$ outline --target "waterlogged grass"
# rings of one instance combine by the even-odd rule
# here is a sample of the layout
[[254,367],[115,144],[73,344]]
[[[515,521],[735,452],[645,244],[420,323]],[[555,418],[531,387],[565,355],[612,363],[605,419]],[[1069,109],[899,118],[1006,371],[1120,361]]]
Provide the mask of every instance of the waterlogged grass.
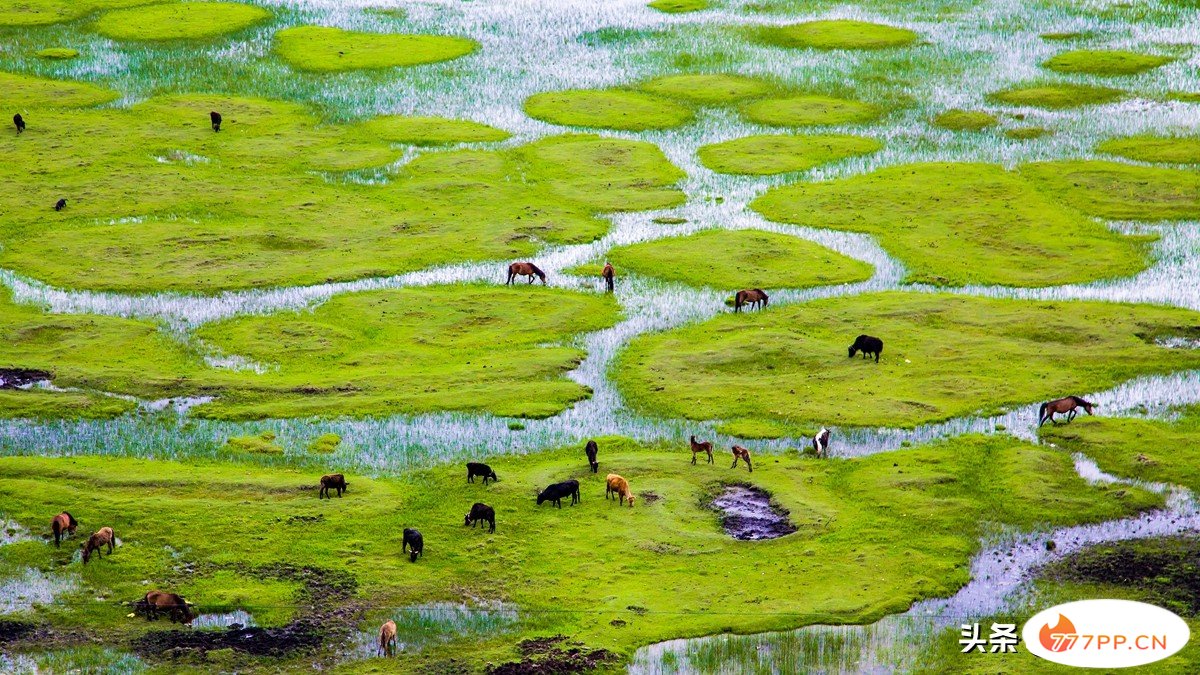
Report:
[[[405,616],[405,609],[443,603],[505,607],[518,617],[499,632],[495,621],[457,620],[454,631],[440,630],[445,621],[417,621],[442,635],[388,664],[419,672],[473,670],[519,658],[515,644],[525,637],[563,633],[591,648],[607,648],[628,659],[637,646],[680,636],[787,629],[818,622],[862,622],[905,609],[916,599],[949,594],[968,580],[967,564],[982,534],[998,527],[1028,528],[1112,519],[1151,507],[1161,498],[1139,490],[1089,486],[1075,474],[1067,454],[1005,438],[964,437],[937,445],[849,461],[762,456],[750,478],[720,465],[691,467],[685,448],[647,447],[619,439],[600,439],[602,468],[626,476],[639,496],[651,490],[661,499],[624,509],[603,500],[603,479],[589,472],[578,448],[488,459],[501,480],[489,486],[466,484],[460,465],[416,471],[389,480],[348,475],[349,491],[342,499],[317,500],[316,479],[325,469],[196,464],[104,458],[7,458],[0,461],[0,494],[9,518],[40,532],[47,516],[68,505],[84,529],[111,524],[124,542],[113,555],[86,567],[70,561],[71,551],[28,541],[0,548],[0,562],[81,574],[83,586],[53,606],[36,609],[35,618],[62,630],[85,631],[107,645],[123,645],[135,635],[167,626],[128,618],[120,601],[139,598],[149,586],[181,591],[204,612],[238,608],[274,623],[286,617],[289,584],[263,581],[253,572],[283,562],[353,575],[355,600],[368,611],[362,631],[375,632],[383,616]],[[727,480],[753,480],[790,512],[798,532],[774,541],[743,542],[729,538],[703,502]],[[558,510],[534,505],[535,488],[570,476],[581,481],[583,503]],[[475,500],[492,504],[498,513],[495,535],[462,526],[462,515]],[[261,660],[239,655],[238,670],[312,668],[313,656]],[[416,565],[399,553],[403,527],[417,527],[425,536],[425,555]],[[187,657],[169,662],[172,670],[205,666]],[[354,663],[355,672],[386,665],[382,662]],[[334,660],[340,654],[331,650],[316,659]]]
[[707,0],[655,0],[647,5],[648,6],[664,13],[685,13],[699,11],[709,8],[709,3]]
[[752,207],[771,220],[876,235],[883,247],[907,265],[909,281],[946,285],[999,284],[1019,286],[1057,285],[1132,274],[1145,267],[1146,257],[1144,241],[1118,235],[1077,211],[1060,205],[1023,177],[1026,171],[1013,172],[994,165],[942,163],[890,167],[868,174],[821,183],[800,183],[770,190],[752,203]]
[[93,25],[94,30],[111,39],[141,41],[193,40],[207,40],[238,31],[269,19],[273,15],[265,9],[250,5],[228,2],[182,2],[160,4],[116,10],[104,13]]
[[94,85],[83,83],[49,79],[11,73],[0,72],[0,90],[4,90],[5,102],[9,107],[27,114],[28,131],[34,131],[38,125],[34,116],[28,115],[27,111],[36,109],[85,107],[108,102],[119,97],[116,92]]
[[879,108],[869,103],[822,95],[802,95],[793,97],[756,101],[748,104],[743,108],[744,116],[750,121],[766,125],[784,127],[796,127],[826,125],[862,124],[876,120],[883,113]]
[[1112,162],[1076,160],[1034,163],[1022,166],[1021,173],[1043,186],[1043,191],[1089,215],[1104,218],[1138,220],[1174,220],[1200,217],[1200,173],[1186,170],[1136,166]]
[[751,230],[711,230],[684,237],[670,238],[615,248],[609,252],[608,259],[619,269],[693,286],[733,290],[748,288],[796,288],[856,282],[869,279],[873,271],[870,265],[841,255],[810,241],[775,233]]
[[917,33],[903,28],[856,20],[840,19],[808,22],[790,25],[759,27],[751,30],[752,39],[767,45],[789,48],[808,48],[828,50],[839,49],[880,49],[906,46],[915,42],[918,37]]
[[[1138,375],[1169,372],[1200,365],[1200,352],[1156,347],[1152,333],[1170,334],[1200,320],[1197,313],[1175,309],[1088,302],[1043,302],[987,299],[950,295],[891,292],[781,306],[751,314],[727,314],[697,325],[636,338],[619,357],[613,375],[632,405],[659,415],[697,420],[772,421],[809,431],[822,425],[910,426],[1112,386]],[[847,357],[847,348],[862,332],[879,337],[886,343],[880,363]]]
[[675,128],[692,120],[692,112],[688,107],[664,97],[635,91],[613,89],[609,90],[574,90],[539,93],[528,98],[525,103],[525,110],[532,117],[558,125],[592,128],[605,128],[632,131]]
[[37,26],[71,21],[99,11],[134,6],[151,4],[160,0],[0,0],[0,26]]
[[881,149],[884,145],[875,139],[851,135],[832,134],[828,135],[756,135],[703,146],[698,151],[698,157],[705,166],[714,171],[731,174],[768,175],[804,170],[843,159],[871,154]]
[[331,27],[301,26],[280,30],[275,37],[275,52],[287,63],[298,70],[323,73],[411,66],[450,60],[470,54],[478,48],[478,43],[468,38],[453,36],[354,32]]
[[1054,110],[1080,107],[1090,105],[1100,105],[1115,102],[1125,98],[1125,92],[1119,89],[1090,85],[1062,83],[1047,83],[1022,85],[988,94],[989,100],[1000,103],[1017,106],[1027,106]]
[[78,50],[60,47],[58,48],[47,48],[37,51],[36,55],[41,58],[51,60],[67,60],[75,58],[79,55]]
[[497,142],[509,139],[510,133],[491,126],[467,120],[457,120],[435,117],[384,116],[372,119],[362,124],[362,128],[374,136],[391,142],[423,146],[463,143]]
[[981,131],[997,124],[998,120],[995,115],[982,111],[973,111],[957,109],[952,109],[937,115],[933,120],[934,125],[954,131]]
[[1095,149],[1099,152],[1144,162],[1178,164],[1200,164],[1200,137],[1174,137],[1145,135],[1122,138],[1110,139],[1100,143]]
[[1163,56],[1144,54],[1120,50],[1079,50],[1061,53],[1042,63],[1043,67],[1060,73],[1110,76],[1125,75],[1135,75],[1149,71],[1171,62],[1174,58]]
[[732,74],[685,74],[660,77],[642,84],[641,89],[655,94],[682,99],[696,103],[713,105],[733,103],[741,100],[763,96],[772,90],[772,86],[760,79]]

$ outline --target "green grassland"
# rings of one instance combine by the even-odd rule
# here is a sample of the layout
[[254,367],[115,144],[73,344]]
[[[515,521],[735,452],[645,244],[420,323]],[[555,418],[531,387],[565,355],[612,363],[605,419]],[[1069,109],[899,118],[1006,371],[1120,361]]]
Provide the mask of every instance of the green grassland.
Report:
[[1143,54],[1120,50],[1079,50],[1061,53],[1043,62],[1042,67],[1061,73],[1117,76],[1115,75],[1133,75],[1143,73],[1171,62],[1172,57]]
[[[1143,241],[1119,235],[1050,198],[1050,192],[1091,214],[1076,196],[1082,188],[1068,194],[1050,172],[1036,163],[1013,173],[993,165],[943,163],[889,167],[867,174],[822,183],[799,183],[770,190],[752,203],[752,207],[771,220],[872,234],[909,268],[908,281],[950,285],[981,283],[1026,286],[1056,285],[1131,274],[1143,268],[1147,259]],[[1031,182],[1024,177],[1032,171],[1039,182]]]
[[640,88],[648,92],[701,104],[717,105],[731,103],[750,98],[756,98],[769,93],[773,88],[770,84],[760,79],[732,74],[685,74],[660,77],[642,84]]
[[0,87],[5,93],[5,101],[12,108],[26,113],[27,123],[31,125],[27,131],[34,132],[36,125],[35,118],[27,114],[30,109],[86,107],[109,102],[119,97],[116,92],[86,83],[46,79],[11,73],[0,72]]
[[0,26],[36,26],[71,21],[99,11],[151,4],[162,0],[0,0]]
[[228,2],[181,2],[114,10],[105,13],[93,24],[94,30],[107,37],[118,40],[153,41],[176,40],[207,40],[244,29],[267,20],[273,15],[263,8],[248,5]]
[[1108,87],[1063,83],[1031,83],[993,92],[988,95],[988,99],[995,102],[1017,106],[1029,106],[1054,110],[1112,103],[1123,99],[1126,93],[1121,90]]
[[1157,220],[1180,220],[1200,217],[1200,173],[1185,170],[1127,165],[1114,162],[1066,160],[1028,164],[1021,167],[1021,173],[1038,184],[1045,193],[1089,215],[1108,219]]
[[[282,563],[351,577],[362,628],[370,633],[398,608],[436,601],[511,603],[519,618],[507,630],[447,635],[396,661],[342,664],[345,672],[380,669],[422,672],[473,670],[518,658],[515,643],[522,637],[559,634],[628,658],[636,647],[672,637],[784,629],[812,623],[870,621],[925,597],[947,595],[968,580],[968,563],[982,534],[1005,526],[1022,530],[1118,517],[1158,505],[1160,497],[1138,490],[1089,486],[1074,473],[1069,455],[1005,438],[964,437],[936,445],[855,460],[826,460],[760,456],[753,475],[716,465],[691,466],[684,448],[645,447],[622,439],[601,439],[601,468],[627,477],[640,500],[632,510],[603,500],[602,477],[589,473],[578,448],[489,460],[501,479],[493,485],[466,484],[461,466],[444,466],[385,479],[348,475],[349,490],[343,499],[317,500],[315,483],[322,467],[301,471],[244,464],[180,464],[127,459],[13,457],[0,460],[0,491],[7,516],[40,534],[50,515],[69,508],[85,533],[108,524],[123,541],[114,554],[85,567],[69,560],[78,538],[58,550],[35,540],[0,547],[0,568],[79,573],[82,584],[59,603],[36,610],[35,619],[117,646],[149,630],[170,628],[126,617],[125,602],[156,586],[184,592],[203,612],[243,608],[270,626],[290,619],[286,600],[299,592],[295,582],[262,573]],[[728,537],[704,502],[725,483],[749,481],[769,491],[800,529],[774,541],[740,542]],[[535,489],[570,476],[582,482],[582,503],[560,509],[534,505]],[[498,526],[494,535],[463,526],[462,515],[477,500],[495,506]],[[425,536],[425,555],[414,565],[399,553],[403,527],[418,527]],[[161,662],[173,672],[207,670],[213,663],[186,659]],[[312,665],[312,657],[269,660],[272,669]],[[254,660],[234,652],[225,668],[246,669]]]
[[788,48],[839,49],[880,49],[907,46],[919,39],[915,32],[902,28],[855,20],[838,19],[808,22],[781,26],[758,27],[751,30],[751,36],[757,41],[768,45]]
[[758,175],[767,175],[806,170],[814,167],[852,157],[864,156],[878,151],[883,147],[882,143],[872,138],[851,135],[832,134],[828,135],[755,135],[703,146],[698,151],[698,157],[705,166],[720,173]]
[[[1154,338],[1195,332],[1200,314],[1177,309],[1089,302],[1045,302],[985,299],[943,294],[890,292],[780,306],[752,314],[730,314],[668,332],[637,337],[619,357],[613,375],[632,406],[658,415],[698,420],[723,420],[748,428],[778,424],[807,432],[824,425],[880,425],[905,427],[1113,386],[1134,376],[1197,367],[1200,353],[1156,346]],[[862,332],[882,338],[886,347],[880,363],[847,357],[847,348]]]
[[368,33],[342,30],[337,28],[316,26],[301,26],[282,30],[275,34],[275,52],[287,63],[298,70],[323,73],[411,66],[450,60],[472,53],[478,48],[478,43],[468,38],[454,36]]
[[460,143],[498,142],[509,138],[509,133],[491,126],[467,120],[456,120],[434,117],[383,116],[371,119],[361,124],[360,128],[373,136],[390,142],[426,146]]
[[801,127],[805,126],[861,124],[876,120],[883,113],[877,106],[859,101],[823,95],[801,95],[785,98],[756,101],[745,106],[744,115],[749,121],[766,125],[784,127]]
[[684,237],[669,238],[613,248],[606,257],[619,269],[693,286],[732,290],[747,288],[800,288],[862,281],[871,277],[872,269],[870,265],[841,255],[819,245],[796,237],[754,230],[710,230]]
[[1096,148],[1098,152],[1119,156],[1139,161],[1158,163],[1179,164],[1200,164],[1200,137],[1173,137],[1145,135],[1111,139],[1101,142]]
[[641,92],[614,89],[610,90],[573,90],[541,93],[531,96],[525,103],[525,111],[532,117],[558,125],[592,128],[607,128],[632,131],[675,128],[692,120],[692,112],[688,107],[666,98]]
[[996,116],[983,111],[972,111],[957,109],[952,109],[937,115],[933,120],[934,125],[954,131],[981,131],[987,128],[995,126],[998,122]]

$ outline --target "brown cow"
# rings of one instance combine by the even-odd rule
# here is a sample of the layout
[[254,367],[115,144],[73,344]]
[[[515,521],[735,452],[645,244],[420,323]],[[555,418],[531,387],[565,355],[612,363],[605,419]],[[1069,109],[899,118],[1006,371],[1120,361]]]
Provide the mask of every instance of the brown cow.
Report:
[[68,512],[65,511],[53,517],[51,525],[56,547],[60,547],[61,540],[63,537],[64,533],[74,534],[78,525],[76,519]]
[[397,637],[397,626],[393,620],[389,620],[381,626],[379,637],[380,654],[387,656],[395,656]]
[[330,491],[336,490],[338,498],[342,497],[343,492],[347,490],[348,483],[345,481],[344,474],[330,474],[322,476],[320,480],[321,488],[319,492],[319,498],[324,497],[331,498]]
[[732,450],[734,458],[734,461],[730,468],[736,468],[739,459],[743,459],[751,473],[753,469],[749,450],[739,445],[733,445]]
[[608,474],[606,478],[606,500],[612,494],[616,494],[618,497],[619,504],[627,499],[630,507],[633,507],[635,498],[626,479],[616,474]]
[[106,545],[109,556],[113,553],[115,536],[111,527],[103,527],[92,535],[82,546],[83,551],[82,556],[82,560],[83,564],[87,564],[93,551],[99,557],[101,556],[100,552]]
[[156,620],[159,612],[169,613],[171,620],[190,624],[194,617],[191,604],[177,594],[154,590],[146,593],[143,599],[134,603],[135,612],[140,611],[146,616],[147,620]]

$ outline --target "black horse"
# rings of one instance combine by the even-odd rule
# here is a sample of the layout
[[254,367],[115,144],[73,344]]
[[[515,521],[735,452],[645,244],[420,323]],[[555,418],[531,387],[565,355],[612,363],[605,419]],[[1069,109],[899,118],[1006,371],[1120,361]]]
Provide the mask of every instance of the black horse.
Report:
[[856,339],[853,345],[849,346],[849,357],[853,357],[858,351],[861,351],[864,359],[873,354],[877,364],[883,349],[883,341],[878,338],[866,335],[860,335]]
[[418,557],[423,555],[423,536],[416,528],[404,528],[403,535],[402,554],[406,549],[411,548],[410,555],[411,562],[416,562]]
[[585,450],[592,473],[597,473],[598,469],[598,463],[597,459],[598,451],[598,444],[593,440],[589,440],[585,446]]
[[550,485],[538,495],[537,502],[538,506],[547,501],[551,502],[561,509],[561,499],[568,496],[572,497],[572,505],[579,503],[581,501],[580,497],[579,484],[578,480],[570,480]]

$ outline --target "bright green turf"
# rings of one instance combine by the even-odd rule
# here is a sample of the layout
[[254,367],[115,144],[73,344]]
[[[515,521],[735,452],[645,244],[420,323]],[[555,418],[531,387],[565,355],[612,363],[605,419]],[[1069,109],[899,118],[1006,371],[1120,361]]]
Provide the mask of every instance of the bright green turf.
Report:
[[78,50],[67,48],[46,48],[38,51],[36,55],[41,58],[52,60],[63,60],[76,58],[79,54]]
[[[461,464],[411,472],[393,480],[350,475],[344,498],[318,501],[316,483],[325,466],[302,470],[97,458],[8,458],[0,460],[0,495],[6,514],[39,534],[52,514],[69,507],[84,532],[110,525],[124,542],[113,554],[85,567],[69,561],[79,536],[57,549],[35,541],[0,547],[0,567],[80,573],[84,584],[61,604],[35,611],[35,619],[51,621],[56,629],[102,635],[110,645],[169,624],[130,619],[121,601],[139,598],[149,587],[184,592],[203,612],[244,608],[268,625],[287,620],[293,582],[262,580],[246,571],[281,562],[349,573],[356,581],[355,599],[367,609],[360,627],[371,635],[396,608],[437,600],[456,602],[502,601],[514,604],[520,617],[510,629],[435,636],[423,649],[386,664],[412,672],[462,672],[519,658],[515,643],[527,636],[562,634],[628,659],[637,646],[675,637],[785,629],[818,622],[862,622],[905,609],[916,599],[948,595],[968,580],[968,562],[986,532],[1107,520],[1154,507],[1162,498],[1137,489],[1089,486],[1074,473],[1069,455],[1006,438],[964,437],[940,444],[851,461],[759,456],[753,475],[720,464],[692,466],[685,448],[644,447],[622,439],[600,439],[600,468],[626,476],[640,501],[630,509],[603,500],[603,476],[589,473],[579,448],[487,459],[501,479],[493,485],[466,484]],[[767,489],[791,514],[800,531],[775,541],[739,542],[722,533],[717,517],[701,505],[724,481],[748,481]],[[571,477],[581,481],[582,503],[560,509],[534,503],[534,489]],[[494,505],[498,515],[494,535],[463,526],[463,515],[476,500]],[[403,527],[417,527],[425,537],[425,554],[415,565],[399,553]],[[314,667],[314,657],[242,663],[283,670]],[[165,662],[173,672],[210,671],[213,665],[187,658]],[[345,672],[363,672],[385,663],[344,663]],[[227,567],[184,572],[188,562]],[[650,505],[647,491],[661,498]]]
[[271,13],[260,7],[229,2],[184,2],[161,4],[110,11],[102,15],[93,25],[95,30],[106,37],[118,40],[155,41],[188,39],[193,40],[211,39],[247,28],[270,18]]
[[33,132],[38,125],[35,117],[26,113],[31,109],[84,107],[108,102],[118,97],[116,92],[93,85],[84,83],[48,79],[10,73],[0,72],[0,88],[4,93],[5,104],[26,114],[28,127],[28,132]]
[[[547,243],[583,243],[601,236],[610,224],[596,212],[664,208],[683,202],[683,195],[672,186],[684,176],[651,143],[586,136],[549,137],[524,146],[491,151],[471,150],[425,154],[402,167],[389,184],[363,185],[326,179],[312,171],[386,165],[402,153],[370,132],[429,141],[446,139],[440,124],[409,124],[389,118],[377,125],[321,125],[300,106],[259,100],[194,95],[152,99],[129,110],[62,112],[46,110],[25,114],[30,129],[15,142],[0,145],[0,180],[21,182],[23,190],[0,191],[0,264],[62,287],[131,291],[174,290],[205,293],[249,286],[309,284],[391,274],[459,261],[507,259],[531,255]],[[498,132],[449,122],[456,132],[498,139]],[[222,111],[226,122],[220,134],[209,129],[208,110]],[[61,214],[48,209],[61,196],[71,201]],[[43,179],[27,181],[30,171]]]
[[0,0],[0,26],[37,26],[70,21],[104,10],[150,4],[162,0]]
[[1020,168],[1021,173],[1042,185],[1043,191],[1092,216],[1113,219],[1152,220],[1170,220],[1200,218],[1200,173],[1186,170],[1136,166],[1111,162],[1074,160],[1031,163]]
[[770,190],[752,203],[753,208],[772,220],[872,234],[909,268],[908,281],[953,285],[982,283],[1022,286],[1057,285],[1132,274],[1145,267],[1146,253],[1143,241],[1122,236],[1051,199],[1018,173],[990,164],[942,163],[894,166],[863,175],[819,183],[799,183]]
[[852,157],[868,155],[882,148],[882,143],[872,138],[849,135],[756,135],[703,146],[698,151],[698,157],[705,166],[720,173],[766,175],[805,170],[821,165]]
[[692,119],[692,112],[688,107],[666,98],[641,92],[612,89],[608,90],[573,90],[539,93],[528,98],[525,103],[525,111],[532,117],[555,124],[592,128],[605,128],[635,131],[672,128],[683,125]]
[[766,26],[753,29],[752,34],[756,40],[769,45],[791,48],[839,49],[879,49],[906,46],[916,41],[918,36],[915,32],[902,28],[855,20],[840,19],[808,22],[781,26]]
[[450,60],[472,53],[478,48],[478,43],[468,38],[452,36],[407,34],[388,34],[347,31],[331,27],[301,26],[282,30],[275,34],[275,52],[285,61],[298,70],[322,73],[410,66]]
[[1102,75],[1133,75],[1143,73],[1171,62],[1171,57],[1143,54],[1120,50],[1078,50],[1061,53],[1042,63],[1043,67],[1060,73]]
[[690,74],[660,77],[642,84],[641,89],[649,92],[702,104],[724,104],[761,96],[769,92],[772,86],[757,78],[728,74]]
[[710,230],[684,237],[669,238],[613,248],[607,256],[620,272],[627,270],[669,281],[728,290],[748,288],[799,288],[867,280],[873,272],[870,265],[841,255],[819,245],[796,237],[755,230]]
[[837,125],[866,123],[876,119],[882,114],[878,108],[868,103],[820,95],[803,95],[781,99],[773,99],[757,101],[747,104],[744,109],[744,115],[749,121],[761,124],[784,127],[795,127],[821,125]]
[[[1200,351],[1172,350],[1156,346],[1149,334],[1171,335],[1174,327],[1196,325],[1200,314],[1177,309],[1104,303],[994,300],[955,295],[892,292],[780,306],[756,313],[724,315],[696,325],[636,338],[620,356],[613,375],[630,404],[658,415],[691,419],[765,421],[812,428],[823,425],[910,426],[1112,386],[1137,375],[1168,372],[1200,365]],[[880,363],[847,357],[847,348],[862,332],[879,337],[886,343]]]
[[972,111],[957,109],[952,109],[937,115],[933,120],[934,125],[954,131],[979,131],[996,125],[998,121],[994,115],[981,111]]
[[703,10],[709,8],[709,2],[706,0],[655,0],[647,5],[664,13],[685,13]]
[[417,145],[435,145],[457,143],[497,142],[509,138],[510,134],[497,128],[471,121],[429,117],[386,116],[372,119],[362,124],[363,128],[373,136],[392,142]]
[[1060,109],[1111,103],[1122,99],[1125,95],[1124,91],[1106,87],[1060,83],[1022,85],[988,94],[988,98],[994,101],[1011,105],[1036,107],[1048,109]]
[[1124,157],[1138,161],[1175,164],[1200,164],[1200,137],[1191,136],[1171,137],[1146,135],[1111,139],[1101,142],[1096,148],[1098,152]]

